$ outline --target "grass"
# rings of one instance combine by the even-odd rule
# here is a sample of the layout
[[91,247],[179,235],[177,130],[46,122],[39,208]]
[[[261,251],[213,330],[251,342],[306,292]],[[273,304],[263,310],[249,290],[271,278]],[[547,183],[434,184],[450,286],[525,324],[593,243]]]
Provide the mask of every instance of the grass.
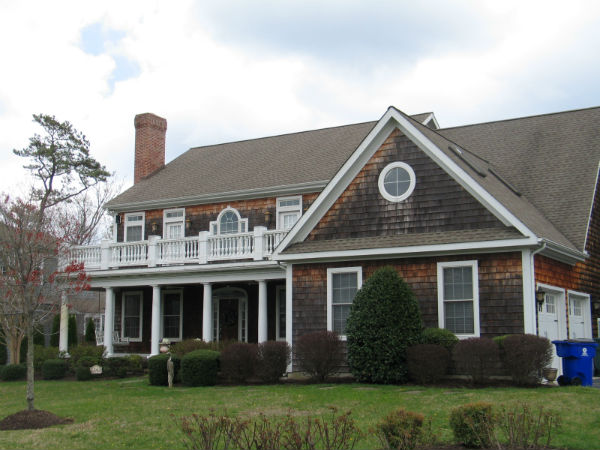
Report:
[[[392,410],[400,407],[423,414],[433,422],[433,428],[444,442],[451,443],[453,439],[448,423],[449,412],[454,406],[475,401],[487,401],[496,404],[523,401],[534,407],[540,406],[559,412],[563,420],[563,428],[552,441],[554,447],[577,449],[596,448],[600,438],[600,390],[579,387],[523,389],[515,388],[491,388],[477,389],[455,388],[425,388],[417,386],[389,386],[350,384],[293,385],[193,388],[178,387],[173,388],[149,386],[146,378],[82,382],[66,381],[36,381],[36,407],[75,420],[73,424],[38,430],[0,431],[0,449],[38,448],[51,449],[75,448],[80,449],[180,449],[184,447],[181,433],[173,418],[195,413],[208,413],[209,408],[245,416],[263,413],[277,416],[289,413],[303,415],[327,414],[329,406],[336,405],[342,413],[350,409],[359,427],[366,431]],[[0,419],[25,408],[25,382],[2,382],[0,386]],[[379,444],[375,437],[370,436],[358,444],[357,448],[377,448]]]

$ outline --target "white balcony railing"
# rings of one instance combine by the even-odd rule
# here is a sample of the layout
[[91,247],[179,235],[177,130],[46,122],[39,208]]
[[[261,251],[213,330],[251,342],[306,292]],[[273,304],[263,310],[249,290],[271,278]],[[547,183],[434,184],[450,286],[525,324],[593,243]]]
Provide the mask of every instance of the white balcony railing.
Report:
[[100,245],[71,247],[70,258],[75,261],[84,263],[86,270],[105,270],[111,268],[134,266],[142,266],[153,267],[163,265],[190,264],[205,264],[210,262],[246,259],[262,260],[270,256],[288,231],[268,230],[264,227],[255,227],[253,232],[213,236],[206,232],[200,232],[198,236],[188,237],[177,239],[162,239],[157,236],[150,236],[147,241],[126,242],[116,243],[109,241],[103,241]]

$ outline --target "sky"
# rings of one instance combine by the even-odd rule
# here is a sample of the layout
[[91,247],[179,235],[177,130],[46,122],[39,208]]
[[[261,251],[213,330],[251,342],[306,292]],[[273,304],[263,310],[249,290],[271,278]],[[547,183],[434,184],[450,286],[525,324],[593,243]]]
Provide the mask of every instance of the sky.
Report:
[[133,182],[134,116],[147,111],[168,119],[166,162],[193,147],[379,119],[390,104],[409,114],[433,111],[441,127],[445,127],[589,107],[600,106],[600,2],[572,0],[433,1],[277,0],[154,0],[54,1],[0,0],[0,191],[16,195],[32,182],[29,173],[21,167],[27,162],[12,153],[27,146],[31,136],[42,131],[32,122],[32,114],[46,113],[70,122],[90,140],[91,154],[128,187]]

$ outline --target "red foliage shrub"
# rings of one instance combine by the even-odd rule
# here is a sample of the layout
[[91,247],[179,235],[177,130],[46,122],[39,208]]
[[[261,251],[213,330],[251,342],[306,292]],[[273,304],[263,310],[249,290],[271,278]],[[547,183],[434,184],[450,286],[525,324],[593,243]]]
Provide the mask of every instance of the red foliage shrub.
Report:
[[453,359],[459,372],[464,373],[471,376],[473,382],[478,383],[485,382],[498,366],[499,360],[499,356],[498,345],[492,340],[488,338],[483,338],[471,338],[462,340],[455,345],[453,351]]
[[243,383],[255,373],[258,360],[258,352],[256,344],[238,342],[230,345],[223,350],[220,355],[220,367],[222,375],[227,379],[237,383]]
[[446,375],[450,361],[450,354],[446,348],[440,345],[432,344],[419,344],[407,349],[407,361],[409,373],[411,377],[415,382],[423,384],[434,383],[440,380]]
[[265,382],[269,382],[271,383],[278,382],[280,377],[287,371],[287,367],[290,361],[291,349],[287,342],[275,341],[267,341],[259,344],[258,347],[258,362],[257,375]]
[[502,345],[503,351],[501,352],[503,366],[510,375],[515,383],[519,385],[536,384],[540,379],[542,369],[550,365],[552,361],[552,344],[547,338],[539,336],[527,334],[521,335],[511,335],[503,339]]
[[298,338],[294,347],[296,357],[300,366],[301,370],[312,376],[315,379],[320,382],[324,381],[327,377],[337,372],[343,361],[344,356],[343,351],[343,344],[337,333],[324,330],[306,334]]

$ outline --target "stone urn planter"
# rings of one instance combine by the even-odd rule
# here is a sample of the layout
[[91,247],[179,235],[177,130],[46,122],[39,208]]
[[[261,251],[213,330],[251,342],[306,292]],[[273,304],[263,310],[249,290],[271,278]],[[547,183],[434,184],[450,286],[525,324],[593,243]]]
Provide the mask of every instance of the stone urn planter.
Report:
[[553,384],[557,377],[557,373],[558,369],[548,367],[543,369],[542,374],[549,384]]

